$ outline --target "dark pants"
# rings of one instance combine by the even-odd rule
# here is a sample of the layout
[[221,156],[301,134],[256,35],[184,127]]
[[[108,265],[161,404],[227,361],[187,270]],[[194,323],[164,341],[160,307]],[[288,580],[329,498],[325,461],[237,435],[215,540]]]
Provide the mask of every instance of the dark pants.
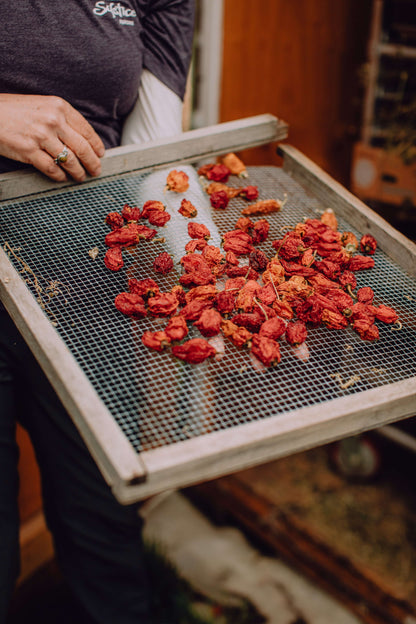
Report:
[[18,453],[15,438],[16,420],[20,422],[29,432],[36,454],[41,473],[45,516],[54,538],[55,550],[60,567],[74,593],[91,617],[99,624],[147,624],[151,621],[149,611],[150,596],[144,561],[140,519],[135,506],[122,506],[115,499],[96,466],[76,429],[31,353],[6,313],[0,310],[0,622],[5,623],[8,604],[19,569],[18,526],[19,522],[17,501],[18,483],[17,465]]

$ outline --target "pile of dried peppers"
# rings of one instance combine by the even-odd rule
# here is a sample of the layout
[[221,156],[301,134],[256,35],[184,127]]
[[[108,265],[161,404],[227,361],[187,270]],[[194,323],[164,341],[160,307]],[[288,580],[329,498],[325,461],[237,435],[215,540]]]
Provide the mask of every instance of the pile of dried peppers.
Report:
[[[158,351],[168,350],[176,357],[191,363],[199,363],[221,351],[213,338],[222,336],[239,348],[248,349],[253,357],[265,366],[275,366],[281,359],[279,339],[295,347],[305,344],[309,328],[322,325],[331,330],[341,330],[350,327],[364,340],[375,340],[380,337],[376,321],[391,324],[399,324],[397,313],[391,308],[374,301],[374,291],[369,287],[357,288],[356,271],[372,269],[377,242],[373,236],[366,234],[359,241],[352,232],[339,232],[336,216],[329,209],[319,218],[306,219],[271,244],[275,252],[270,259],[256,246],[269,236],[269,224],[264,215],[280,210],[284,202],[271,199],[258,201],[244,209],[233,230],[224,233],[221,247],[209,245],[210,233],[206,226],[193,221],[188,224],[189,239],[180,262],[183,272],[178,283],[168,292],[162,292],[154,279],[128,279],[128,290],[115,296],[115,306],[120,312],[134,319],[150,316],[167,318],[164,330],[143,332],[142,341],[145,346]],[[158,232],[142,222],[146,219],[150,225],[164,226],[170,218],[162,202],[149,200],[141,208],[125,205],[120,213],[111,211],[105,220],[111,229],[104,240],[108,247],[104,262],[109,269],[116,271],[123,266],[123,249],[153,238]],[[248,201],[258,200],[258,188],[250,185],[241,189],[227,185],[230,175],[248,176],[244,164],[233,154],[228,154],[221,162],[202,166],[197,173],[206,179],[205,187],[214,209],[224,209],[233,197],[242,196]],[[188,188],[187,174],[174,170],[169,173],[165,188],[183,194]],[[166,251],[154,258],[153,267],[155,274],[168,274],[173,268],[173,260]],[[183,199],[179,211],[186,219],[196,217],[197,210],[188,199]],[[201,337],[188,339],[191,324],[198,329]]]

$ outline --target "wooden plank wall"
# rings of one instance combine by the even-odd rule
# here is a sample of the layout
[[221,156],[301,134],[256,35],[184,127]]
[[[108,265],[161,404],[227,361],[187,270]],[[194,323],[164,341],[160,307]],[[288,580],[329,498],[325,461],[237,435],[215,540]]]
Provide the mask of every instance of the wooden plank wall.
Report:
[[[224,121],[266,112],[283,119],[289,124],[288,142],[302,151],[341,183],[348,186],[352,143],[358,138],[363,96],[360,77],[367,54],[367,44],[371,15],[371,0],[298,0],[294,1],[286,0],[224,0],[224,31],[222,96],[220,104],[220,120]],[[261,147],[242,154],[249,164],[281,164],[272,147]]]

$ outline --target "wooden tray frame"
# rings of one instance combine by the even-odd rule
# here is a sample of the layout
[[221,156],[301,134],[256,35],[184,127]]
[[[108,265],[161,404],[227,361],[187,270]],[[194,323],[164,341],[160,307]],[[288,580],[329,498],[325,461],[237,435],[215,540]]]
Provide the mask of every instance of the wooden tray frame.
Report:
[[[187,486],[228,474],[258,464],[412,416],[416,411],[416,377],[317,405],[292,411],[260,422],[250,423],[137,454],[113,417],[101,401],[73,356],[46,317],[4,252],[0,249],[0,297],[81,433],[89,449],[118,500],[125,504],[135,502],[164,490]],[[261,115],[190,132],[164,142],[155,142],[144,147],[114,148],[104,157],[102,177],[133,171],[143,171],[186,162],[195,162],[204,158],[284,139],[287,134],[287,125],[270,115]],[[402,235],[292,146],[284,145],[279,148],[284,160],[284,169],[308,191],[332,208],[360,231],[372,232],[378,240],[381,248],[414,277],[416,273],[416,246]],[[53,190],[60,186],[36,173],[24,171],[0,175],[0,197],[2,201],[26,195]]]

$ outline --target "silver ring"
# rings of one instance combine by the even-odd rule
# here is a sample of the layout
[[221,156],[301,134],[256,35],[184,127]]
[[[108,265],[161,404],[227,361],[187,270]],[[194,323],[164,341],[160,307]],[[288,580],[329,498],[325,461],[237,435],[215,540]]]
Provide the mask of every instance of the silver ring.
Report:
[[68,155],[68,149],[65,145],[64,148],[54,159],[55,164],[60,165],[58,164],[64,163],[67,161]]

